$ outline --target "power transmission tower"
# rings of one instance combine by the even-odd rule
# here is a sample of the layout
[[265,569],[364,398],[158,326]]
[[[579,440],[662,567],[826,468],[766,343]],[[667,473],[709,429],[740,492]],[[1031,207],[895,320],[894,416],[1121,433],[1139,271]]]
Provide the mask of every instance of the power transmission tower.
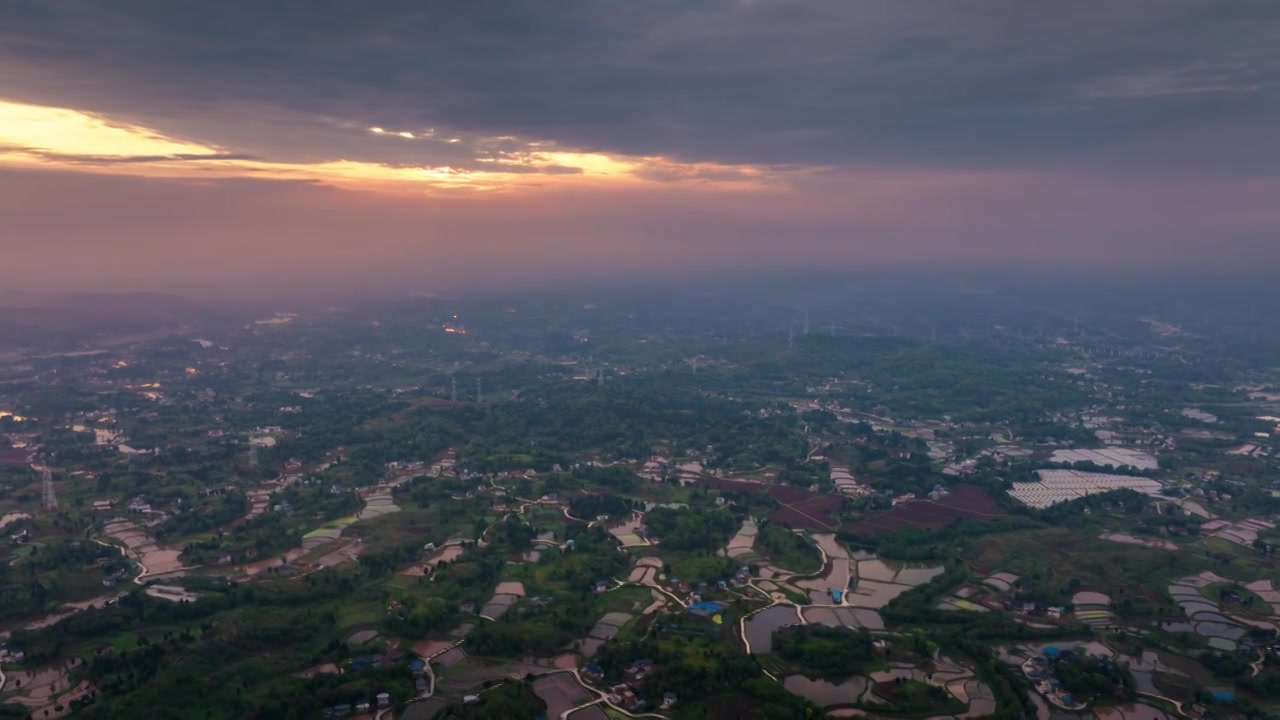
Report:
[[47,510],[54,511],[58,510],[58,504],[52,478],[52,473],[46,464],[42,469],[43,503]]
[[451,385],[451,400],[455,405],[458,401],[457,392],[457,388],[456,377],[450,375]]

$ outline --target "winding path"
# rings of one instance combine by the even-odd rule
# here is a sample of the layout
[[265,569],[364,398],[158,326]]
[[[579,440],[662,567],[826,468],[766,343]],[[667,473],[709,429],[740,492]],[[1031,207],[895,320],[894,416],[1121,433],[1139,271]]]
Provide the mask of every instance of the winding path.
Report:
[[[422,658],[424,665],[424,672],[430,681],[427,690],[406,702],[405,706],[431,698],[434,694],[436,682],[434,671],[431,666],[431,660],[462,645],[465,640],[458,640],[452,644],[435,652],[429,656]],[[375,713],[375,720],[382,720],[385,714],[392,711],[395,707],[381,708]]]

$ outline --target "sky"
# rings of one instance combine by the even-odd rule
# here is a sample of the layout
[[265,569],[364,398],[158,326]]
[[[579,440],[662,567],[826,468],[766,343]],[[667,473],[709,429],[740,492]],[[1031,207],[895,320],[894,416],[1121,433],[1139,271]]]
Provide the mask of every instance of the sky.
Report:
[[1280,4],[1270,0],[371,0],[6,0],[0,10],[0,283],[9,288],[262,292],[321,287],[416,288],[557,283],[575,278],[717,277],[763,268],[863,270],[880,267],[1027,267],[1105,272],[1280,272]]

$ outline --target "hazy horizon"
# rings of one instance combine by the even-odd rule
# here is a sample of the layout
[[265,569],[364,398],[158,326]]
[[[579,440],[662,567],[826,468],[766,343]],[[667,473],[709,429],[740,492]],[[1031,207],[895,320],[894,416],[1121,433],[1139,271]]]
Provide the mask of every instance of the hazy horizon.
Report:
[[734,0],[633,4],[510,2],[498,6],[387,1],[314,10],[305,3],[19,2],[0,6],[0,281],[9,290],[161,291],[195,295],[288,296],[421,289],[552,287],[590,277],[603,282],[770,272],[981,269],[1131,276],[1256,276],[1280,270],[1280,148],[1274,129],[1280,121],[1280,6],[1264,2],[1089,2],[1031,7],[1023,3],[851,3],[834,0]]

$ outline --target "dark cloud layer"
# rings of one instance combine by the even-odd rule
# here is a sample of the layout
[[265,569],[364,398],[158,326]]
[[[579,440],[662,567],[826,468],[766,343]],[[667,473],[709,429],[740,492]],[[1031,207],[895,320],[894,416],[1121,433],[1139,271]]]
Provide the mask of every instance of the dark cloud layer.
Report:
[[233,153],[209,153],[205,154],[185,153],[162,155],[104,155],[59,153],[5,145],[0,142],[0,150],[19,150],[26,156],[46,161],[51,161],[72,166],[102,166],[159,163],[170,163],[214,161],[257,160],[255,156]]
[[[0,4],[0,96],[107,112],[239,151],[307,161],[358,151],[371,160],[393,162],[416,156],[463,161],[481,137],[511,135],[572,148],[740,164],[978,166],[1074,163],[1115,156],[1123,168],[1196,167],[1203,159],[1202,144],[1158,140],[1191,136],[1209,145],[1223,172],[1266,171],[1280,159],[1280,143],[1265,142],[1280,117],[1280,4],[1270,0],[1082,0],[995,0],[939,2],[916,0],[379,0],[364,3],[335,0],[11,0]],[[369,126],[436,132],[435,140],[413,145],[359,136]],[[438,140],[450,133],[460,136],[456,148]]]

